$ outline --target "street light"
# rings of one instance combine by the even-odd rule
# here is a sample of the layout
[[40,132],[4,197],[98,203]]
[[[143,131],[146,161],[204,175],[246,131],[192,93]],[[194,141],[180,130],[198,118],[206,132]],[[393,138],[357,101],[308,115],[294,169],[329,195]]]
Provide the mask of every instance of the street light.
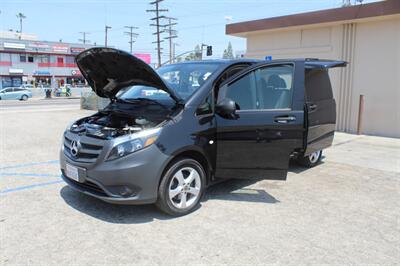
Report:
[[20,24],[20,29],[19,33],[20,33],[19,39],[23,38],[22,37],[22,20],[26,18],[26,17],[23,13],[19,13],[15,15],[17,16],[15,17],[19,18]]

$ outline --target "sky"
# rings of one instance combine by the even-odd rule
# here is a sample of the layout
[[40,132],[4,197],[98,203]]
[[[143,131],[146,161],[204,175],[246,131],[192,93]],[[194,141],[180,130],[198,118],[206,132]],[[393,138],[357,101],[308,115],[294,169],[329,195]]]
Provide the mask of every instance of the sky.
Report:
[[[27,17],[23,22],[23,32],[38,34],[39,40],[73,42],[77,42],[82,36],[79,32],[89,32],[87,39],[98,45],[104,45],[104,28],[106,24],[113,28],[109,31],[108,45],[129,51],[129,36],[124,34],[125,26],[135,26],[140,28],[134,31],[139,34],[133,47],[133,53],[152,53],[152,61],[156,61],[156,45],[152,43],[155,39],[155,28],[150,26],[150,18],[155,14],[146,12],[147,9],[152,9],[151,0],[0,0],[0,31],[19,30],[19,21],[15,14],[21,12]],[[235,52],[245,51],[246,47],[245,39],[225,35],[225,24],[231,23],[326,9],[340,7],[343,0],[164,0],[159,7],[170,10],[162,15],[178,18],[175,28],[178,32],[178,38],[173,40],[177,43],[176,50],[176,55],[193,49],[196,45],[202,43],[213,46],[213,58],[220,58],[230,41]],[[164,49],[163,61],[168,60],[168,41],[166,40],[161,44]],[[364,3],[375,2],[374,0],[364,0]]]

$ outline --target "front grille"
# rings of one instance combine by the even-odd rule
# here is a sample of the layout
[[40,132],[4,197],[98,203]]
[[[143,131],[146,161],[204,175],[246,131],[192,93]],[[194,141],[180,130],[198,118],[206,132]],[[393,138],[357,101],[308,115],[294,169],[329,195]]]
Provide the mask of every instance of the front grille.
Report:
[[[103,148],[103,144],[100,140],[94,139],[90,139],[87,137],[80,137],[74,134],[64,134],[64,154],[72,160],[74,161],[86,163],[94,163],[97,159],[101,152]],[[71,152],[71,144],[73,140],[79,140],[80,146],[79,153],[74,157]]]

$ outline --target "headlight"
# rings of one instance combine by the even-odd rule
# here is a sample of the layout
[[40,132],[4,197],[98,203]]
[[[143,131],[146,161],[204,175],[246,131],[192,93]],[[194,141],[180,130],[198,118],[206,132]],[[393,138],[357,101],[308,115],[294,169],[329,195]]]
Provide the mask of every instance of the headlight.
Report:
[[113,147],[110,153],[108,154],[107,161],[114,160],[135,152],[149,146],[155,142],[159,135],[161,128],[146,130],[130,136],[130,140],[120,143]]
[[76,120],[72,120],[74,121],[70,121],[67,125],[66,130],[65,128],[66,131],[70,130],[73,125],[75,124]]

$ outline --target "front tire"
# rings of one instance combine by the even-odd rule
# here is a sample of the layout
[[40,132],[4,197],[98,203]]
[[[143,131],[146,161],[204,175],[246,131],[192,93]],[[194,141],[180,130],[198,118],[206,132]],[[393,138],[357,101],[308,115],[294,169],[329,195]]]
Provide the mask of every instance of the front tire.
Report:
[[28,96],[26,95],[22,95],[21,99],[20,100],[24,101],[28,100]]
[[195,160],[188,158],[178,158],[168,167],[159,186],[158,197],[156,204],[159,209],[168,214],[174,216],[182,216],[187,214],[198,208],[202,197],[204,193],[206,175],[204,170],[200,163]]
[[311,168],[315,166],[321,161],[322,155],[322,150],[321,150],[314,152],[307,156],[304,156],[297,159],[299,160],[297,160],[299,164],[306,167]]

